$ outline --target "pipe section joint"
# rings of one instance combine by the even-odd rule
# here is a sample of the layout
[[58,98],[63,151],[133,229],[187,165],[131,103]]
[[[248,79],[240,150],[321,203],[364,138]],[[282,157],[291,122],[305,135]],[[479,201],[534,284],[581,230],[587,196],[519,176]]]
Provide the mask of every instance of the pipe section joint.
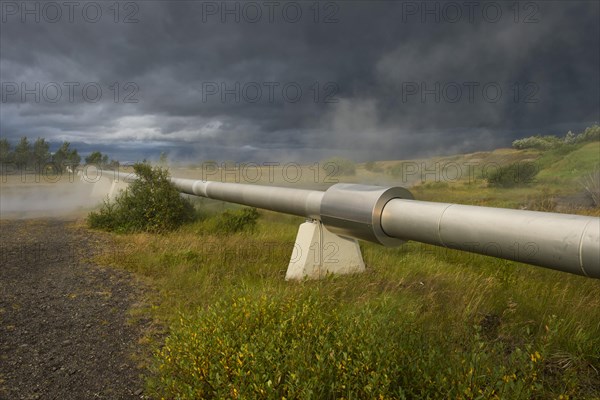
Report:
[[383,230],[381,224],[381,216],[386,203],[395,198],[404,199],[413,199],[413,194],[403,187],[385,187],[356,184],[348,184],[340,183],[332,186],[326,191],[323,197],[320,210],[321,220],[328,230],[337,235],[360,239],[381,244],[388,247],[401,245],[404,241],[387,235]]

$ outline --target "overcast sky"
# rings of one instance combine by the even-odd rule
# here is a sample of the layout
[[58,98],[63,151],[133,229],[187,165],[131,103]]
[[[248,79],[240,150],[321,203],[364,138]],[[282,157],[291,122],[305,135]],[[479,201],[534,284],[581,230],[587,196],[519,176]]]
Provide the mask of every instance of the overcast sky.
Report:
[[347,1],[257,2],[149,1],[119,2],[0,2],[0,80],[2,84],[0,135],[14,142],[19,136],[44,137],[52,142],[71,141],[83,154],[96,148],[122,160],[137,160],[167,151],[173,160],[301,161],[318,160],[331,156],[347,156],[357,161],[405,158],[479,150],[509,145],[516,138],[533,134],[564,134],[569,130],[578,131],[600,120],[600,14],[598,1],[474,2]]

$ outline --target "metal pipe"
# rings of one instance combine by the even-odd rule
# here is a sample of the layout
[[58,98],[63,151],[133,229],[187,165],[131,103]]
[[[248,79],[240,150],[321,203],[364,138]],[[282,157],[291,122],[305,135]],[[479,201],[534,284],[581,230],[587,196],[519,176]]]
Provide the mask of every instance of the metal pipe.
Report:
[[[321,202],[325,192],[319,191],[267,186],[232,183],[176,178],[170,178],[171,183],[182,193],[240,204],[313,219],[320,220],[320,214]],[[102,172],[106,178],[130,182],[138,178],[135,173],[126,173],[115,171],[107,170]]]
[[171,178],[171,182],[183,193],[255,207],[315,219],[320,219],[320,208],[324,192],[318,191],[276,187],[246,184],[226,183],[187,179]]
[[[400,245],[403,241],[410,240],[507,259],[600,279],[600,218],[574,215],[429,202],[413,200],[410,192],[403,188],[373,186],[353,184],[335,184],[325,192],[317,191],[266,186],[171,178],[171,182],[183,193],[219,200],[320,220],[331,232],[343,236],[370,241],[388,246]],[[129,181],[138,178],[133,174],[126,174],[110,171],[109,178]]]
[[387,246],[397,246],[403,244],[402,240],[386,235],[381,226],[381,214],[384,207],[389,201],[396,198],[401,199],[413,199],[412,193],[402,187],[384,187],[356,184],[346,184],[340,183],[330,187],[324,194],[320,210],[321,220],[328,230],[338,235],[360,239],[381,244]]
[[595,278],[600,278],[600,219],[586,216],[451,204],[399,199],[393,199],[386,204],[381,215],[381,223],[383,231],[390,236],[405,240],[410,240],[522,262]]

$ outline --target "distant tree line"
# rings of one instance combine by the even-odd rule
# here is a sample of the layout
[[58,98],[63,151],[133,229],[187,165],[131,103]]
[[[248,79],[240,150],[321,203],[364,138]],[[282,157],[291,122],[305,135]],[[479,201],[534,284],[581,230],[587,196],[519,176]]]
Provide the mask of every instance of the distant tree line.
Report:
[[114,169],[119,167],[119,162],[113,159],[109,160],[109,156],[98,151],[93,151],[89,156],[85,158],[85,163],[89,165],[89,164],[93,164],[101,168],[105,168]]
[[[73,171],[81,164],[81,157],[76,149],[71,147],[70,142],[64,141],[54,153],[50,153],[50,144],[43,138],[37,138],[33,143],[26,137],[22,137],[13,149],[10,142],[5,138],[0,138],[0,164],[12,164],[16,169],[41,173],[49,171],[59,173],[63,173],[69,168]],[[87,164],[95,164],[101,167],[111,167],[118,166],[117,162],[113,160],[109,161],[108,155],[104,155],[100,152],[96,151],[84,159]]]

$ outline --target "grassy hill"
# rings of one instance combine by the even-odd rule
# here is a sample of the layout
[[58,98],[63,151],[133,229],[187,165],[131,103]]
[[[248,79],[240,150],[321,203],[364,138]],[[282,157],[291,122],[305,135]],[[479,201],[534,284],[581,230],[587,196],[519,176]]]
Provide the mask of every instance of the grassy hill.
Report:
[[[368,270],[364,274],[297,283],[283,281],[300,218],[262,211],[256,227],[225,235],[213,227],[222,210],[236,207],[199,199],[205,217],[174,232],[165,235],[139,234],[113,236],[119,252],[104,256],[100,261],[137,272],[156,289],[150,299],[151,309],[144,311],[164,327],[164,335],[150,341],[156,350],[150,364],[149,394],[166,398],[262,398],[269,399],[358,398],[559,399],[600,398],[600,281],[503,260],[414,243],[391,249],[367,243],[360,243]],[[600,210],[583,205],[585,194],[578,180],[596,169],[600,156],[600,142],[592,142],[560,150],[520,150],[508,149],[424,160],[386,161],[358,165],[354,176],[338,177],[343,181],[409,185],[418,199],[492,206],[564,211],[599,216]],[[517,163],[535,166],[537,173],[532,180],[511,188],[493,187],[485,175],[496,168]],[[447,180],[452,163],[472,168],[473,174]],[[415,167],[434,172],[422,179]]]

